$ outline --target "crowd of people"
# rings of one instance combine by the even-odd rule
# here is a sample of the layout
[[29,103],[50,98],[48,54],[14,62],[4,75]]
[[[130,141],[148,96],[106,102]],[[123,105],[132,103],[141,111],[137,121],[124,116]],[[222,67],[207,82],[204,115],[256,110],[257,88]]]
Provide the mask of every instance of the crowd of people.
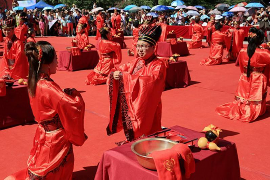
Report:
[[[110,102],[110,119],[107,129],[107,134],[110,135],[123,130],[126,137],[125,141],[118,143],[119,145],[148,135],[161,130],[161,120],[162,108],[161,97],[164,89],[166,76],[166,62],[161,58],[157,58],[155,51],[157,42],[166,40],[166,26],[181,19],[177,25],[192,23],[192,40],[187,44],[189,48],[202,48],[203,28],[199,15],[193,18],[185,17],[184,10],[178,10],[176,18],[169,16],[166,12],[157,17],[148,15],[143,11],[130,15],[125,12],[114,11],[112,15],[107,12],[98,11],[94,14],[87,10],[81,11],[74,6],[69,10],[42,12],[37,10],[31,11],[25,9],[17,14],[13,11],[1,12],[2,28],[5,36],[4,53],[0,68],[2,77],[9,77],[14,79],[23,78],[28,79],[28,90],[33,113],[38,124],[33,147],[28,160],[26,169],[8,177],[8,179],[72,179],[72,173],[74,161],[72,145],[81,146],[88,138],[84,133],[84,115],[85,105],[82,97],[76,89],[62,89],[51,79],[51,75],[56,73],[57,65],[57,56],[54,47],[46,41],[35,41],[34,34],[47,35],[63,35],[76,36],[72,41],[75,48],[82,50],[89,45],[88,36],[95,32],[96,39],[101,38],[99,45],[99,63],[87,76],[86,84],[98,85],[107,83]],[[266,112],[266,105],[267,86],[269,82],[270,56],[269,50],[260,47],[265,38],[265,29],[259,29],[255,27],[250,27],[248,39],[248,48],[243,48],[243,41],[244,37],[240,27],[245,22],[242,14],[236,14],[232,20],[212,16],[210,20],[206,25],[207,41],[210,47],[210,54],[208,58],[201,61],[201,65],[214,65],[222,63],[223,51],[225,46],[228,52],[225,59],[238,62],[241,72],[238,89],[233,102],[225,104],[217,108],[217,113],[230,119],[235,119],[246,122],[251,122]],[[110,41],[112,35],[117,34],[121,28],[127,30],[132,23],[135,35],[131,50],[134,56],[134,60],[126,64],[116,67],[122,60],[121,48],[118,43]],[[259,10],[252,20],[254,25],[259,24],[268,16],[268,11]],[[221,32],[222,26],[225,24],[234,26],[225,32]],[[54,19],[58,20],[57,25],[48,26]],[[263,20],[259,20],[260,15]]]
[[[90,26],[88,34],[94,36],[98,33],[98,17],[99,11],[93,11],[90,9],[78,9],[75,4],[71,8],[65,7],[53,10],[44,10],[36,9],[32,10],[25,8],[21,10],[27,14],[28,22],[28,26],[34,29],[35,33],[42,36],[50,35],[65,36],[76,36],[76,27],[80,18],[85,15]],[[269,15],[270,7],[258,9],[254,8],[252,13],[245,13],[241,12],[232,14],[228,14],[228,16],[217,15],[216,18],[221,19],[224,25],[233,26],[233,22],[235,18],[240,18],[240,27],[245,26],[260,26],[261,29],[265,31],[269,31]],[[157,16],[162,18],[163,23],[170,25],[190,25],[195,16],[188,15],[188,9],[178,9],[173,11],[169,11],[157,12]],[[124,31],[124,34],[129,36],[133,34],[134,22],[138,20],[141,25],[145,20],[149,11],[143,10],[137,12],[131,13],[120,10],[117,12],[119,12],[121,23],[121,27]],[[16,25],[18,25],[18,21],[21,11],[4,10],[0,9],[0,23],[7,18],[12,18],[16,20]],[[114,12],[106,10],[100,13],[105,25],[110,28],[114,25],[111,20]],[[208,21],[210,21],[210,15],[208,14],[211,10],[204,9],[199,11],[200,23],[203,26],[207,26]]]

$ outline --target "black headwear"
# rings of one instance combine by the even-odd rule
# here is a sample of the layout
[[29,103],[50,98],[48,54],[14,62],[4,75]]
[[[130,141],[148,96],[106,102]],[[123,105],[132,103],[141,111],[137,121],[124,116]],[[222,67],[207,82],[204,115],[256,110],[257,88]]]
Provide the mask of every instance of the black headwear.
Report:
[[154,46],[157,42],[160,37],[162,31],[161,27],[156,25],[157,26],[152,26],[150,25],[146,27],[141,29],[140,31],[140,35],[138,40],[147,42],[148,43]]

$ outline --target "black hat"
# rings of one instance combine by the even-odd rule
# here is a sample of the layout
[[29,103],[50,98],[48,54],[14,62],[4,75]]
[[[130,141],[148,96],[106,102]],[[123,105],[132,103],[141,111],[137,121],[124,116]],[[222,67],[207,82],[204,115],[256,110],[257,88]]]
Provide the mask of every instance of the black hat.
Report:
[[140,31],[140,35],[138,40],[147,42],[148,43],[152,45],[156,45],[156,44],[160,37],[162,31],[161,27],[156,25],[154,26],[149,25],[149,26],[146,27],[141,29]]
[[11,28],[9,29],[11,29],[15,27],[15,23],[16,25],[15,19],[11,18],[13,17],[8,17],[3,23],[3,24],[2,28],[5,29]]

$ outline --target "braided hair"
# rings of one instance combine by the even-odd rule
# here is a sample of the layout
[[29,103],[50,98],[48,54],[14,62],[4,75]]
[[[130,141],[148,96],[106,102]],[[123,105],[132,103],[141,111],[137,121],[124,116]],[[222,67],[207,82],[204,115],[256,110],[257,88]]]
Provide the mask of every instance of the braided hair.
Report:
[[247,77],[250,77],[251,70],[250,65],[250,60],[255,52],[256,48],[263,43],[264,38],[265,36],[263,31],[254,27],[251,27],[249,31],[248,44],[249,42],[247,49],[247,53],[249,58],[248,62],[247,71]]

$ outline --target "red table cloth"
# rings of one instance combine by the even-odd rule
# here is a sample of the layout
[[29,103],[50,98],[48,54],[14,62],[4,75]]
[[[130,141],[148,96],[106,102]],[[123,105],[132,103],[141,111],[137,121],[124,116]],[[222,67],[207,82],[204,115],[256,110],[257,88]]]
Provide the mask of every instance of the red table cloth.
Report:
[[187,47],[187,43],[185,42],[178,42],[174,45],[170,44],[172,43],[164,42],[158,42],[157,45],[157,52],[156,50],[157,56],[164,57],[170,57],[174,54],[181,54],[179,55],[184,56],[189,55],[189,51]]
[[11,87],[6,86],[6,96],[0,96],[0,129],[1,129],[17,125],[23,125],[30,122],[34,122],[34,118],[30,104],[27,87],[26,85],[20,85],[17,83],[13,83],[15,84]]
[[[195,160],[196,166],[195,174],[194,172],[188,180],[240,180],[240,170],[236,146],[234,143],[223,140],[220,140],[218,143],[222,150],[219,152],[215,152],[208,150],[201,150],[197,148],[193,148],[193,155]],[[135,155],[131,150],[132,142],[127,144],[123,145],[104,152],[103,156],[100,162],[96,173],[95,180],[136,180],[140,179],[153,180],[157,180],[158,176],[157,171],[154,171],[143,168],[138,162]],[[177,126],[170,128],[175,130],[185,135],[188,139],[192,139],[197,138],[204,136],[204,134],[192,130]],[[184,176],[182,180],[185,180]]]
[[113,37],[112,41],[119,43],[121,47],[121,49],[126,48],[125,46],[126,46],[124,42],[124,38],[122,37]]
[[[166,31],[167,33],[173,30],[174,30],[175,35],[176,33],[177,38],[180,37],[186,38],[190,39],[192,35],[192,30],[191,26],[167,26],[167,30]],[[241,27],[239,28],[244,30],[244,33],[245,37],[248,37],[248,32],[250,28],[251,27]],[[222,31],[226,31],[231,26],[223,26]],[[208,35],[207,34],[206,31],[204,32],[204,36]],[[205,31],[206,30],[207,26],[204,26]]]
[[188,68],[187,63],[188,62],[179,60],[178,62],[168,63],[167,71],[166,74],[165,89],[180,88],[182,88],[188,86],[191,80]]
[[60,51],[59,53],[58,66],[58,70],[62,71],[63,70],[73,71],[77,70],[88,69],[94,69],[97,64],[99,60],[99,56],[97,51],[95,50],[91,50],[87,52],[85,52],[83,51],[80,56],[72,56],[72,54],[70,52],[66,51]]

